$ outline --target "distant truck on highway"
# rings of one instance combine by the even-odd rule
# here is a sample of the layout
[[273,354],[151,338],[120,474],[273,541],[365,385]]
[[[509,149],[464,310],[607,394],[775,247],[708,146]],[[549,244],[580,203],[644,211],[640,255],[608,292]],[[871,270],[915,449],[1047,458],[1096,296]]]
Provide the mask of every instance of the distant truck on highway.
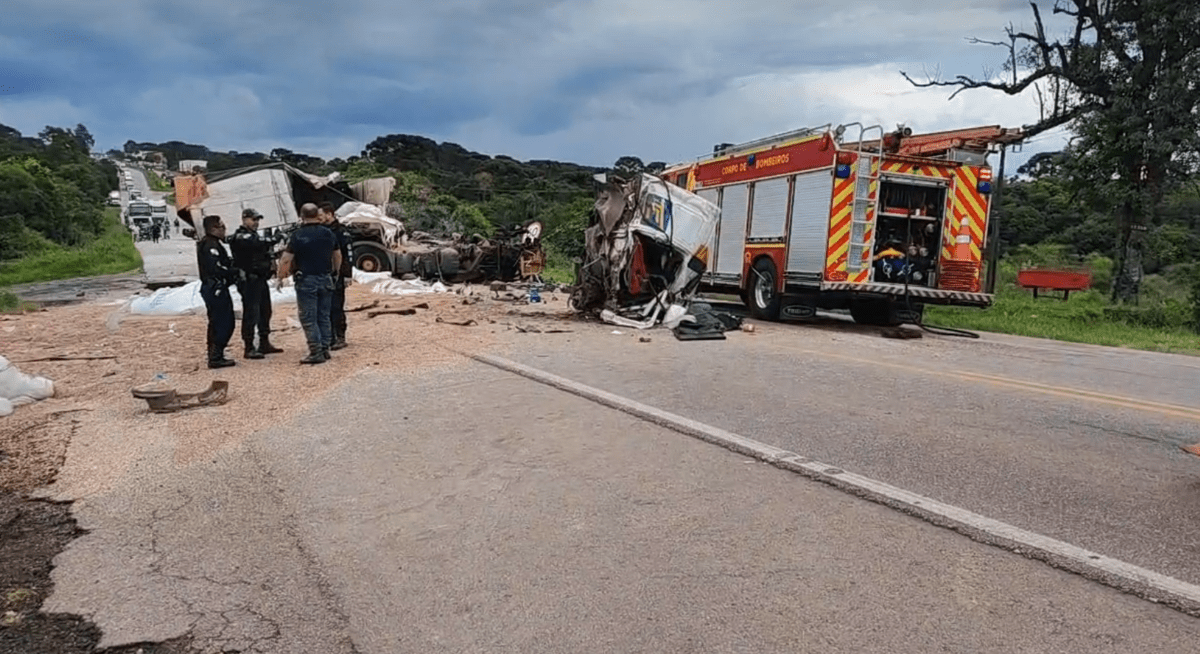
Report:
[[126,226],[134,226],[136,232],[136,227],[143,225],[149,225],[153,217],[153,211],[150,203],[142,200],[132,200],[126,205],[125,220]]

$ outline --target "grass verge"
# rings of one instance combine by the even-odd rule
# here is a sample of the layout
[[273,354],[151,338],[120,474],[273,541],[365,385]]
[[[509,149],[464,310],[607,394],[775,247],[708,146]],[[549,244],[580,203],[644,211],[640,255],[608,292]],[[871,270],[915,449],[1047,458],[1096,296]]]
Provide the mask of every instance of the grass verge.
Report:
[[148,183],[152,191],[161,192],[170,192],[174,191],[173,185],[169,183],[160,176],[154,171],[146,168],[145,173],[147,177]]
[[1067,301],[1052,297],[1043,296],[1035,300],[1030,291],[1014,288],[1000,290],[993,306],[984,310],[961,307],[927,307],[924,319],[927,324],[942,326],[1064,341],[1154,351],[1200,355],[1200,336],[1183,326],[1158,328],[1127,324],[1107,316],[1105,311],[1112,308],[1103,294],[1095,290],[1072,293]]
[[105,210],[105,231],[89,244],[75,248],[68,248],[43,240],[36,252],[17,260],[0,263],[0,287],[29,283],[128,272],[142,268],[142,260],[128,231],[121,222],[119,208],[110,207]]

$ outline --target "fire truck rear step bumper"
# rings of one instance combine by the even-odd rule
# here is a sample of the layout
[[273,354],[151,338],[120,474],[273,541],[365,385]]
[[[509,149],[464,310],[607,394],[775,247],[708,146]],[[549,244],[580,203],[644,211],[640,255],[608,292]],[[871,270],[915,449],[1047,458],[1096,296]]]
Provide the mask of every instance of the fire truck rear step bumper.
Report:
[[920,300],[926,304],[945,304],[968,305],[984,307],[990,306],[994,300],[994,295],[990,294],[928,288],[919,286],[908,286],[893,284],[833,282],[822,282],[820,286],[821,291],[847,292],[898,297],[903,297],[907,294],[911,298]]

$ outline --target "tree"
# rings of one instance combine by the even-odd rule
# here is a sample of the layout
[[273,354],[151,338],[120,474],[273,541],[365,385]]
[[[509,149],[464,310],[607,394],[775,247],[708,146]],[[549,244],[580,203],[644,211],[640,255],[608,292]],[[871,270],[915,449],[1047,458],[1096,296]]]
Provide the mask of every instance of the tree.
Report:
[[639,157],[626,155],[617,159],[613,167],[614,172],[620,175],[631,176],[642,173],[646,168],[644,163]]
[[1001,47],[1007,51],[1003,81],[987,71],[980,79],[961,75],[950,81],[933,78],[918,82],[902,71],[902,75],[917,87],[957,87],[951,97],[964,90],[983,88],[1016,95],[1032,88],[1039,98],[1041,113],[1038,122],[1024,128],[1028,136],[1066,125],[1077,135],[1065,153],[1063,169],[1081,195],[1114,208],[1116,265],[1112,291],[1113,299],[1130,300],[1137,296],[1142,269],[1142,237],[1153,222],[1154,213],[1167,190],[1196,169],[1200,156],[1200,4],[1190,0],[1056,0],[1052,10],[1075,23],[1071,33],[1055,41],[1048,37],[1038,2],[1031,2],[1035,27],[1031,33],[1007,28],[1007,43],[972,38],[972,42]]
[[88,129],[82,124],[78,124],[72,133],[76,141],[85,153],[90,153],[95,144],[95,140]]

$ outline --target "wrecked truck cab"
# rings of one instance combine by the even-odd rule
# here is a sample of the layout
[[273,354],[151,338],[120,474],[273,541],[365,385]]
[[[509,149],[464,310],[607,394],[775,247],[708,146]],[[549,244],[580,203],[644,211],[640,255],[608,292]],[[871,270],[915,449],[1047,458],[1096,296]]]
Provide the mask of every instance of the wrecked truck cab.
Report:
[[636,328],[647,328],[663,322],[671,326],[686,314],[708,264],[709,248],[719,217],[719,207],[693,193],[646,173],[626,180],[617,176],[601,174],[594,177],[599,187],[590,225],[585,232],[585,259],[578,272],[572,305],[577,311],[599,313],[604,321]]

